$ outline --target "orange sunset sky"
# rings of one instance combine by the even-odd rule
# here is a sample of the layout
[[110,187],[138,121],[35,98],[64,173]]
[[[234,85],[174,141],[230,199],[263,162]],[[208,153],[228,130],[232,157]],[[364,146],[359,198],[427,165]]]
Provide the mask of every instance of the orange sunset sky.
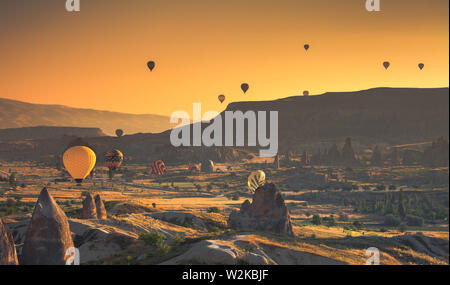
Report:
[[[63,105],[131,113],[148,113],[168,115],[177,110],[192,110],[192,102],[202,102],[204,110],[222,110],[232,101],[269,100],[301,94],[305,89],[317,95],[329,91],[350,91],[378,87],[449,87],[449,0],[381,0],[381,12],[368,12],[365,8],[365,0],[162,0],[81,0],[81,12],[70,13],[65,10],[65,0],[0,0],[0,97],[35,103]],[[146,66],[147,60],[154,60],[158,66],[151,73]],[[242,82],[250,83],[250,90],[244,95],[240,89]],[[224,93],[228,100],[221,105],[216,97]],[[391,67],[386,71],[382,65],[383,61],[391,61]],[[307,53],[303,48],[306,42],[312,46]],[[417,66],[421,62],[426,64],[421,72]]]

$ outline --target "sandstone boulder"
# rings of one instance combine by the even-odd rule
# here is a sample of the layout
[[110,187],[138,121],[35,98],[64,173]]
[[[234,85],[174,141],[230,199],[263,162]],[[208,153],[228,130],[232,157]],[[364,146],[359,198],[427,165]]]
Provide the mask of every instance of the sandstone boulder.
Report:
[[100,195],[96,195],[95,198],[95,204],[97,216],[97,219],[107,219],[107,213],[103,202]]
[[45,187],[41,192],[34,210],[27,230],[21,258],[21,264],[28,265],[65,265],[67,259],[72,256],[66,254],[68,249],[74,247],[68,221],[65,214],[49,193]]
[[18,265],[18,260],[13,237],[9,229],[0,217],[0,265]]
[[251,204],[247,199],[242,205],[240,211],[232,211],[228,220],[228,226],[232,228],[244,230],[257,230],[273,232],[286,235],[293,236],[293,231],[289,212],[278,188],[273,183],[268,183],[257,189],[253,197],[253,201]]
[[81,214],[81,218],[84,219],[97,219],[97,214],[96,205],[93,196],[90,194],[88,194],[84,200],[82,204],[83,204],[83,206]]

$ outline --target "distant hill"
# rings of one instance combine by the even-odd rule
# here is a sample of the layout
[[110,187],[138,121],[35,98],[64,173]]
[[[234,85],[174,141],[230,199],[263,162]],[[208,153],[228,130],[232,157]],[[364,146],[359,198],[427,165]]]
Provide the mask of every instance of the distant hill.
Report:
[[[238,102],[228,105],[227,110],[279,111],[279,148],[281,152],[294,148],[313,150],[321,148],[330,148],[332,141],[341,143],[345,137],[352,137],[355,146],[373,147],[381,142],[391,145],[406,144],[416,142],[431,141],[442,136],[448,138],[449,130],[449,88],[431,89],[414,89],[378,88],[355,92],[329,93],[307,97],[291,97],[279,100],[259,102]],[[125,136],[121,138],[101,137],[87,138],[87,142],[93,146],[98,154],[102,156],[107,151],[113,148],[118,148],[126,155],[126,161],[143,162],[150,162],[156,159],[163,159],[167,162],[193,162],[211,159],[218,161],[231,161],[247,156],[246,150],[255,151],[260,148],[243,149],[229,148],[186,147],[174,148],[170,142],[170,130],[159,134],[140,134]],[[60,154],[74,137],[64,137],[24,142],[0,143],[0,159],[15,160],[45,160],[52,161],[54,156]],[[208,125],[203,124],[203,129]]]
[[74,136],[86,138],[87,137],[98,137],[107,136],[98,128],[86,128],[64,127],[27,127],[23,128],[0,129],[0,141],[7,141],[30,140],[48,139],[55,138],[65,136]]
[[427,89],[405,88],[377,88],[353,92],[326,93],[322,95],[305,97],[301,96],[291,97],[272,101],[258,102],[243,102],[231,103],[226,109],[231,111],[238,110],[279,111],[279,139],[289,142],[289,140],[305,140],[330,139],[346,137],[361,137],[369,139],[381,139],[401,142],[419,138],[435,138],[441,136],[449,136],[449,88],[433,88]]
[[87,109],[80,109],[57,105],[47,105],[33,104],[12,100],[0,98],[0,129],[29,127],[42,126],[75,127],[92,128],[99,128],[108,135],[114,135],[115,130],[119,128],[124,130],[125,134],[146,133],[158,133],[170,129],[171,127],[168,117],[157,115],[138,115]]

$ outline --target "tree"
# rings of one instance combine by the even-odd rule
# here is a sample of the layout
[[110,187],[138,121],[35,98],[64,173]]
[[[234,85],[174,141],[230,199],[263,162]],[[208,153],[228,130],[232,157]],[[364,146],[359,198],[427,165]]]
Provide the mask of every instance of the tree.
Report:
[[115,174],[113,170],[111,169],[109,169],[108,172],[108,176],[110,180],[112,180]]
[[321,219],[320,215],[316,214],[314,215],[313,215],[312,219],[312,223],[315,225],[321,225],[322,223],[322,217]]
[[16,173],[14,172],[12,173],[11,173],[8,179],[9,185],[15,189],[16,189],[16,188],[18,184],[16,176]]
[[355,220],[353,223],[353,227],[354,225],[357,229],[361,229],[362,228],[364,224],[360,221],[359,220]]

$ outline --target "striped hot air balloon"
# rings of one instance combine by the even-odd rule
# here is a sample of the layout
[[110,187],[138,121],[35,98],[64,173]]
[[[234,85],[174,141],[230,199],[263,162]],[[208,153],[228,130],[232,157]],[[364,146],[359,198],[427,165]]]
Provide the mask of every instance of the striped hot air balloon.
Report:
[[253,192],[257,191],[255,190],[257,189],[265,184],[265,174],[263,171],[259,170],[250,174],[250,175],[248,178],[248,185],[249,189]]
[[106,166],[111,170],[117,170],[121,165],[123,161],[123,156],[122,152],[116,149],[115,149],[106,153],[105,156]]
[[150,174],[153,174],[159,176],[165,175],[167,170],[165,165],[163,161],[162,160],[158,160],[153,163],[152,164],[150,168]]

